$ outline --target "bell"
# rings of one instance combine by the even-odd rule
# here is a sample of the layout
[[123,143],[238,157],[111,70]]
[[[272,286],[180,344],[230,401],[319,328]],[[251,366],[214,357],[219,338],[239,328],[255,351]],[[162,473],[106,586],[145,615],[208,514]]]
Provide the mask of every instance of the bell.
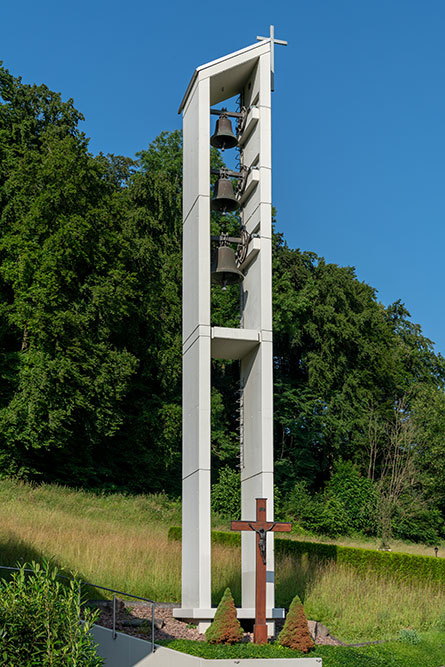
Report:
[[235,254],[231,247],[223,245],[214,250],[212,261],[212,269],[211,278],[213,283],[221,285],[225,289],[228,284],[233,284],[241,282],[244,277],[241,271],[237,268],[236,263]]
[[232,182],[225,176],[221,174],[216,183],[214,189],[214,195],[211,201],[211,209],[224,213],[233,211],[239,207],[239,203],[234,194]]
[[210,140],[211,145],[219,149],[232,148],[236,146],[238,142],[233,132],[230,119],[223,113],[219,117],[216,123],[215,131]]

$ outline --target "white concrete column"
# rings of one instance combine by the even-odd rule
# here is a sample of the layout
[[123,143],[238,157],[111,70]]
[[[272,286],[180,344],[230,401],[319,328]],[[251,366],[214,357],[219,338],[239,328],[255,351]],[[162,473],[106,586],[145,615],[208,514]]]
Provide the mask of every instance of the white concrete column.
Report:
[[[272,282],[271,259],[271,130],[270,52],[261,56],[255,71],[251,76],[244,89],[245,106],[255,105],[259,110],[259,121],[243,146],[242,164],[259,170],[259,183],[244,205],[243,221],[248,231],[260,235],[260,250],[247,270],[242,284],[243,298],[242,327],[260,330],[260,345],[241,361],[241,386],[243,390],[243,450],[241,476],[242,520],[249,520],[255,516],[255,499],[259,497],[267,498],[267,521],[273,521],[273,359],[272,336]],[[245,532],[242,536],[242,606],[252,608],[255,603],[255,535]],[[274,608],[274,568],[273,535],[269,533],[267,551],[267,576],[266,606],[269,611]]]
[[211,608],[210,491],[210,448],[211,426],[210,407],[211,385],[210,368],[211,358],[210,319],[210,250],[209,246],[210,214],[209,134],[210,130],[209,107],[209,79],[197,83],[184,111],[183,205],[183,443],[182,596],[182,608]]

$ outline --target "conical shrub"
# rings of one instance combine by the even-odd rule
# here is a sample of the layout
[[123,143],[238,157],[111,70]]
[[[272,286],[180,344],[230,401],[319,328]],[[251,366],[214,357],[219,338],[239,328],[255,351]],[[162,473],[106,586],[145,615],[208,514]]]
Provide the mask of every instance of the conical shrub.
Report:
[[303,606],[297,594],[292,601],[285,622],[284,626],[278,637],[280,645],[306,653],[315,646],[310,634],[308,628],[307,620],[305,616]]
[[243,631],[237,617],[234,601],[229,588],[226,589],[216,610],[213,622],[206,631],[206,641],[213,644],[232,644],[240,641],[243,636]]

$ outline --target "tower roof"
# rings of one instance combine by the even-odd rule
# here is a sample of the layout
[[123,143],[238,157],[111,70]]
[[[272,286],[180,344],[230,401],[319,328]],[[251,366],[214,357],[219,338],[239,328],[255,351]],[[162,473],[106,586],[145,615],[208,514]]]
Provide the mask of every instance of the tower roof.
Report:
[[212,77],[210,89],[211,105],[216,104],[237,94],[241,91],[242,86],[248,76],[255,66],[260,56],[270,51],[271,46],[270,39],[265,39],[242,49],[200,66],[195,70],[187,88],[179,108],[178,113],[182,112],[193,89],[197,81],[201,78]]

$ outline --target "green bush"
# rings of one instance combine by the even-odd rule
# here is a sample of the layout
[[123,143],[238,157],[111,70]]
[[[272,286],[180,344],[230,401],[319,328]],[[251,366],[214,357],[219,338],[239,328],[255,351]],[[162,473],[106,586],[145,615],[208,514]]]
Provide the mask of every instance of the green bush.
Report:
[[65,586],[57,579],[57,569],[33,563],[29,566],[33,573],[25,573],[25,565],[21,565],[19,572],[14,572],[10,580],[0,580],[0,665],[7,667],[46,667],[99,667],[104,661],[96,654],[94,642],[89,631],[97,615],[88,610],[83,611],[84,623],[80,624],[80,582],[71,579]]
[[393,535],[396,539],[409,540],[414,542],[433,545],[440,541],[440,534],[443,529],[443,521],[440,511],[434,508],[425,507],[421,505],[417,507],[411,503],[409,507],[405,510],[404,503],[408,504],[410,499],[404,499],[400,507],[396,509],[395,516],[392,523],[392,529]]
[[375,533],[376,526],[372,511],[375,507],[376,501],[376,491],[375,484],[367,478],[362,476],[352,463],[339,461],[335,466],[332,476],[324,492],[311,495],[304,481],[298,481],[286,498],[282,501],[283,513],[286,519],[296,521],[305,529],[314,533],[332,536],[352,534],[352,532]]
[[351,531],[351,524],[349,516],[342,501],[334,496],[326,495],[321,505],[321,509],[318,515],[318,520],[316,526],[314,524],[315,532],[329,536],[334,537],[341,535],[348,535]]
[[347,534],[351,532],[369,533],[376,534],[375,510],[377,499],[377,492],[375,483],[365,476],[361,475],[359,471],[351,462],[339,460],[334,464],[334,470],[325,492],[328,498],[334,499],[342,505],[347,520],[347,532],[341,534]]
[[232,469],[228,466],[224,466],[219,472],[218,481],[212,485],[211,492],[211,505],[212,511],[218,514],[222,517],[237,521],[240,517],[241,499],[241,489],[240,472]]
[[399,641],[409,644],[418,644],[421,642],[421,638],[415,629],[403,629],[399,631],[398,636]]
[[301,524],[306,521],[308,515],[311,516],[312,512],[311,513],[313,499],[307,488],[306,482],[302,481],[297,481],[292,489],[285,499],[282,500],[283,510],[288,518],[289,516]]
[[[233,520],[239,520],[241,517],[241,481],[240,472],[232,469],[228,466],[225,466],[220,469],[217,482],[212,485],[211,490],[211,508],[213,512],[226,519]],[[281,520],[283,513],[283,506],[281,493],[278,487],[274,485],[274,514],[277,520]]]
[[412,579],[445,582],[445,559],[419,555],[379,551],[367,549],[309,542],[301,542],[294,540],[275,538],[275,549],[277,553],[283,553],[293,556],[299,556],[306,555],[320,560],[333,561],[352,566],[361,572],[372,570],[384,576],[396,577],[401,580],[408,581]]

